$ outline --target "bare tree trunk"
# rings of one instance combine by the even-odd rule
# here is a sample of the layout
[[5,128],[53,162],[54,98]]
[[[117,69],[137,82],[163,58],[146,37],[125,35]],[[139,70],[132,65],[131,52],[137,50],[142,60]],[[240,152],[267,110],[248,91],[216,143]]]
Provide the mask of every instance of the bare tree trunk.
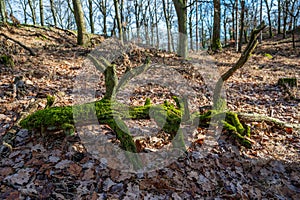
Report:
[[157,5],[157,1],[155,0],[154,4],[155,2],[155,10],[154,8],[155,14],[155,22],[156,36],[156,48],[159,48],[160,44],[160,40],[159,35],[158,25],[159,21],[158,20]]
[[206,48],[206,35],[204,29],[204,19],[202,19],[201,22],[201,42],[202,40],[201,44],[202,42],[202,47],[203,49]]
[[88,0],[89,17],[89,21],[90,25],[91,33],[94,33],[95,31],[94,25],[93,12],[93,4],[92,0]]
[[43,4],[43,0],[39,0],[39,4],[40,14],[40,22],[41,26],[44,26],[44,15]]
[[238,15],[238,2],[240,1],[236,0],[235,6],[237,7],[235,7],[236,11],[235,17],[237,18],[235,18],[236,24],[236,28],[235,26],[236,30],[235,28],[236,37],[235,35],[236,41],[236,50],[238,53],[239,41],[239,30]]
[[188,46],[187,27],[187,0],[173,0],[173,1],[177,15],[178,21],[178,27],[179,41],[177,52],[181,57],[186,58],[187,58],[188,54]]
[[221,16],[221,9],[220,0],[214,0],[214,15],[213,30],[213,34],[211,48],[214,52],[218,51],[222,49],[222,47],[220,39],[220,34]]
[[241,52],[242,48],[243,39],[244,27],[244,22],[245,6],[245,1],[243,0],[241,2],[241,26],[239,40],[240,42],[239,43],[238,52]]
[[277,33],[280,34],[281,34],[281,0],[279,0],[277,1],[278,5],[277,4],[278,12],[278,17],[277,22],[278,20],[278,25],[277,30],[278,28]]
[[268,20],[269,28],[269,37],[272,38],[273,36],[272,29],[271,14],[271,8],[268,3],[268,0],[264,0],[266,5],[267,11]]
[[[263,0],[260,0],[260,25],[262,23],[263,19]],[[263,34],[261,31],[259,41],[261,43],[263,39]]]
[[34,6],[32,0],[28,0],[28,2],[31,12],[31,17],[34,25],[36,25],[36,14],[35,11],[36,13],[35,8],[35,4]]
[[171,52],[171,40],[172,36],[171,38],[170,22],[169,9],[168,10],[167,6],[169,3],[169,1],[165,2],[166,0],[162,0],[163,6],[163,11],[165,19],[167,30],[168,46],[168,51]]
[[6,23],[7,22],[6,9],[5,0],[0,0],[0,10],[1,14],[0,12],[1,16],[1,22]]
[[288,12],[289,0],[285,0],[284,5],[284,9],[283,16],[284,14],[283,21],[283,39],[287,38],[286,37],[287,26]]
[[235,27],[235,2],[232,2],[231,6],[232,4],[232,31],[230,32],[232,32],[231,36],[231,40],[236,40],[235,35],[236,37],[235,30],[236,30]]
[[135,0],[134,3],[134,7],[135,7],[134,11],[135,17],[136,28],[138,43],[140,39],[140,20],[141,4],[142,2],[138,0]]
[[77,27],[77,44],[80,45],[85,45],[89,42],[88,41],[86,30],[86,26],[85,24],[83,11],[82,6],[80,0],[72,0],[73,4],[74,14]]
[[198,5],[198,1],[196,1],[196,51],[200,50],[199,49],[199,29],[198,22],[199,24],[199,19],[198,8],[199,10]]
[[115,13],[116,17],[115,15],[116,18],[119,35],[119,38],[122,44],[123,44],[123,33],[121,20],[120,16],[119,5],[118,0],[114,0]]
[[[190,48],[193,52],[194,49],[193,48],[193,23],[192,19],[193,13],[192,15],[193,9],[191,9],[189,15],[189,24],[188,22],[189,26],[189,30],[190,44]],[[190,4],[192,3],[190,0]]]
[[54,0],[50,0],[50,6],[53,19],[54,25],[55,26],[57,26],[56,11],[55,12]]
[[223,30],[224,28],[224,44],[226,47],[227,43],[227,19],[228,19],[226,15],[227,10],[225,5],[223,16],[224,18]]

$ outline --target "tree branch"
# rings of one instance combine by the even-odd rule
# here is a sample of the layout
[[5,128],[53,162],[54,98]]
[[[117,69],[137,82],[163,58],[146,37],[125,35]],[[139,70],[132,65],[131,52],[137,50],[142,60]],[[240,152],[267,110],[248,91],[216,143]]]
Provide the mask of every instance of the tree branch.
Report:
[[244,66],[244,65],[249,59],[252,53],[256,47],[258,43],[257,39],[259,35],[259,34],[266,26],[264,22],[262,22],[262,24],[252,31],[251,36],[249,42],[247,46],[240,57],[238,61],[226,72],[221,76],[216,84],[214,92],[213,99],[214,106],[216,106],[217,102],[219,101],[221,92],[223,85],[223,83],[229,79],[237,70]]
[[5,38],[10,40],[16,43],[26,50],[29,51],[30,55],[32,56],[36,56],[36,53],[29,47],[28,47],[19,41],[16,40],[10,37],[3,33],[0,33],[1,36],[5,37]]

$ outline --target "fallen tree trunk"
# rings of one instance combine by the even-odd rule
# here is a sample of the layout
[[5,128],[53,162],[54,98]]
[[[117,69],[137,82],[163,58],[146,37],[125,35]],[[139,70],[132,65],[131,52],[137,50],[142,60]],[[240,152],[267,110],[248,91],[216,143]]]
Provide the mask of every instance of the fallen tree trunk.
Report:
[[[177,135],[184,116],[184,105],[178,107],[170,103],[166,102],[162,105],[151,105],[147,99],[145,106],[128,106],[119,102],[113,101],[106,99],[102,99],[102,100],[81,105],[61,107],[54,107],[38,111],[21,120],[20,125],[24,128],[31,130],[38,130],[42,132],[53,130],[64,130],[68,133],[73,133],[75,128],[74,125],[79,126],[89,125],[95,123],[94,115],[90,113],[96,113],[97,121],[101,124],[107,124],[113,129],[116,134],[117,139],[121,141],[121,146],[124,150],[132,152],[137,152],[133,139],[126,125],[122,123],[116,122],[116,120],[134,119],[150,119],[151,116],[159,127],[165,132],[170,134],[172,139]],[[208,126],[211,119],[217,116],[226,114],[224,121],[218,122],[223,124],[224,128],[232,132],[235,137],[246,147],[250,148],[251,144],[246,137],[250,137],[250,133],[247,127],[240,122],[236,114],[231,112],[222,113],[212,110],[202,115],[198,113],[192,113],[190,119],[184,123],[191,124],[199,124],[199,126]],[[123,128],[117,126],[121,124]],[[80,121],[76,121],[76,119],[80,119]]]
[[242,113],[238,112],[240,113],[237,113],[239,118],[243,121],[252,122],[261,122],[263,121],[275,124],[276,125],[283,128],[292,128],[298,130],[300,130],[300,125],[298,124],[293,124],[285,122],[275,118],[263,115],[258,114],[254,114]]
[[19,41],[12,38],[3,33],[0,33],[1,36],[5,37],[5,38],[10,40],[16,43],[26,50],[29,51],[29,52],[31,56],[35,56],[37,54],[29,47],[28,47]]

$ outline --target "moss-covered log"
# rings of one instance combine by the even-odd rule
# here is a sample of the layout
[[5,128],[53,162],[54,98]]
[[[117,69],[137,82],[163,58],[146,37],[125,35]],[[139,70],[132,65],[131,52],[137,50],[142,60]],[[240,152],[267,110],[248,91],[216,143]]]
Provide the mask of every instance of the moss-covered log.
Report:
[[[20,124],[23,128],[39,130],[42,132],[49,130],[65,130],[66,133],[74,133],[72,125],[86,125],[95,123],[95,115],[99,124],[107,124],[113,129],[121,143],[123,149],[130,152],[136,152],[135,144],[126,125],[121,119],[148,119],[153,118],[159,127],[166,132],[170,134],[172,139],[178,134],[181,122],[185,114],[183,107],[179,104],[176,106],[166,101],[163,105],[151,105],[149,98],[143,106],[128,106],[119,102],[113,101],[107,99],[103,99],[98,101],[80,105],[61,107],[53,107],[38,111],[21,120]],[[222,122],[224,127],[233,133],[243,146],[250,147],[250,142],[245,142],[250,135],[249,131],[239,120],[236,114],[230,112],[222,113],[212,110],[202,115],[198,113],[191,113],[189,122],[199,124],[199,126],[208,126],[212,118],[218,119],[222,115],[226,114],[225,120]],[[181,144],[184,143],[182,140]],[[80,121],[75,120],[80,119]]]

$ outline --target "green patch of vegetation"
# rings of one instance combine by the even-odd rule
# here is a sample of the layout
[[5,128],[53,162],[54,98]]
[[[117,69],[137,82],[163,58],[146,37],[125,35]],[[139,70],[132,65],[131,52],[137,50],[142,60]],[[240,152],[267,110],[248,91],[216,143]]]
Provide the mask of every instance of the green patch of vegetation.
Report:
[[55,96],[47,95],[47,100],[46,107],[44,108],[49,108],[50,107],[54,104],[55,98]]
[[269,59],[272,59],[274,57],[270,54],[266,53],[263,55]]
[[278,85],[284,86],[286,85],[290,87],[296,87],[298,86],[297,79],[295,78],[280,78],[278,81]]
[[14,62],[12,58],[12,56],[8,55],[1,55],[0,58],[0,63],[3,64],[8,67],[14,67],[15,66]]
[[[42,130],[40,131],[59,129],[64,130],[65,134],[72,135],[74,132],[74,124],[83,122],[88,124],[95,121],[95,115],[101,124],[108,124],[115,132],[118,139],[120,140],[122,148],[127,151],[132,152],[136,152],[135,144],[126,125],[121,119],[148,119],[152,118],[163,131],[170,134],[171,139],[177,138],[176,143],[177,146],[184,146],[183,136],[177,136],[180,132],[180,126],[184,113],[184,105],[179,98],[175,98],[176,105],[166,101],[161,105],[151,105],[150,100],[148,98],[143,106],[128,106],[119,102],[110,100],[105,98],[99,101],[79,105],[62,107],[52,107],[40,110],[30,115],[21,121],[20,124],[23,128]],[[235,138],[243,145],[249,148],[252,146],[246,137],[250,137],[250,129],[249,129],[239,121],[237,114],[230,112],[215,110],[211,110],[201,115],[198,113],[192,113],[189,119],[189,123],[197,122],[201,126],[208,126],[212,119],[217,122],[224,118],[225,120],[221,122],[226,130],[230,131]],[[77,122],[76,120],[81,120]]]

